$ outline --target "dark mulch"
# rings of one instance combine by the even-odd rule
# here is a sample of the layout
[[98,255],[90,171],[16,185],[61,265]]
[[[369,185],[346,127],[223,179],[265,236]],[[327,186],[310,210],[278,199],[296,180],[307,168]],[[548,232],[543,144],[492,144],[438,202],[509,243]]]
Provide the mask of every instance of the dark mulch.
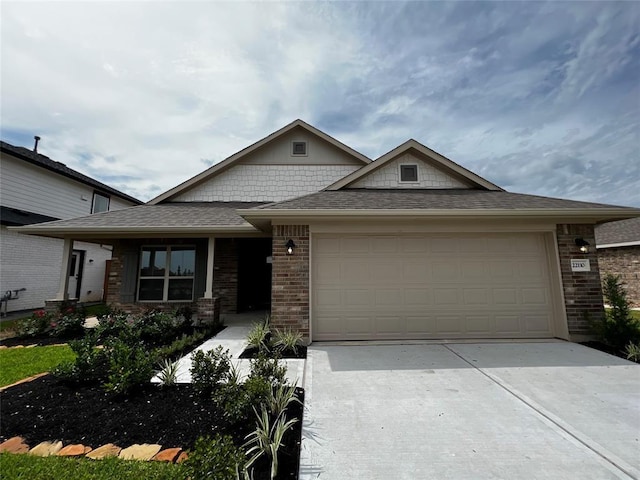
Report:
[[[603,352],[628,360],[626,355],[625,352],[618,350],[611,346],[601,342],[597,341],[587,341],[585,342],[580,342],[580,344]],[[635,361],[633,360],[629,359],[629,361]],[[639,361],[635,363],[640,363]]]
[[[285,350],[277,354],[277,358],[287,359],[307,359],[307,346],[299,346],[296,352],[292,350]],[[250,347],[245,349],[239,357],[243,359],[252,359],[257,358],[259,351],[257,348],[252,348]],[[273,358],[276,354],[276,353],[270,350],[266,352],[268,357]]]
[[[2,428],[0,439],[5,440],[14,436],[23,436],[30,445],[49,440],[61,440],[64,444],[81,443],[95,448],[105,443],[114,443],[124,447],[136,443],[157,443],[166,448],[173,447],[191,448],[198,437],[218,433],[231,435],[239,446],[244,442],[244,437],[255,428],[253,421],[238,425],[227,425],[222,414],[211,401],[201,399],[189,383],[171,387],[148,385],[126,398],[118,398],[105,393],[99,386],[69,386],[48,375],[39,379],[10,388],[0,393],[0,421]],[[295,417],[299,420],[285,436],[285,442],[281,450],[278,479],[297,479],[302,421],[302,406],[294,402],[289,408],[289,417]],[[267,472],[256,472],[256,479],[269,478]],[[303,400],[305,391],[297,389],[298,397]]]

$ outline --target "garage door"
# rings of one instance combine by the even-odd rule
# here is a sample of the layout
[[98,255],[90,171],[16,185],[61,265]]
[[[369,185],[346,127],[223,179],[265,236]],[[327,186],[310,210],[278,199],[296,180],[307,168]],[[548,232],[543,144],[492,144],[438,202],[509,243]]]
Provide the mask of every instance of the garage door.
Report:
[[538,338],[553,336],[552,294],[548,258],[543,233],[521,233],[479,234],[475,233],[386,236],[317,234],[313,236],[312,295],[312,335],[314,340],[414,339],[443,338]]

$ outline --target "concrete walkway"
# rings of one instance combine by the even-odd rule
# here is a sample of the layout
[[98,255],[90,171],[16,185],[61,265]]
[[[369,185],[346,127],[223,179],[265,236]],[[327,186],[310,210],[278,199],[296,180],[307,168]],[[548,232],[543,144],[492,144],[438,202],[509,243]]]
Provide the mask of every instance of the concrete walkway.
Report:
[[571,479],[639,478],[640,471],[640,366],[571,342],[532,343],[460,344],[313,346],[309,348],[305,381],[306,396],[300,474],[300,479]]
[[[191,383],[191,377],[190,370],[194,353],[199,350],[204,351],[214,350],[222,345],[223,350],[228,350],[233,363],[238,369],[242,378],[246,377],[250,370],[250,360],[238,358],[247,346],[246,338],[254,324],[263,322],[265,317],[264,312],[237,314],[227,314],[220,318],[226,326],[219,334],[208,340],[178,361],[177,383]],[[292,359],[284,359],[287,366],[287,381],[292,384],[302,385],[304,374],[304,360]],[[151,382],[158,383],[158,379],[154,377]]]

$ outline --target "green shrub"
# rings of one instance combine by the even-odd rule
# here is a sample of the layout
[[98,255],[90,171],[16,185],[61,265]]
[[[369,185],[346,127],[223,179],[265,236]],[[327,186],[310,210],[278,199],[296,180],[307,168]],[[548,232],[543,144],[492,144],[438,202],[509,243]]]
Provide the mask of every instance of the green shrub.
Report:
[[85,317],[81,313],[73,312],[67,313],[51,320],[51,335],[62,338],[71,338],[81,336],[84,332],[84,327]]
[[173,362],[168,359],[163,359],[159,365],[160,369],[157,376],[160,381],[162,386],[174,386],[177,382],[177,378],[179,362]]
[[607,274],[604,280],[603,287],[603,293],[610,307],[605,313],[604,318],[595,324],[595,329],[601,340],[605,343],[622,352],[627,344],[631,343],[640,343],[640,323],[633,318],[631,314],[629,303],[626,297],[626,292],[622,286],[619,276]]
[[640,362],[640,344],[629,343],[625,348],[625,352],[627,359],[631,360],[635,362]]
[[192,379],[192,383],[196,391],[203,396],[210,395],[217,384],[226,378],[230,370],[230,358],[228,349],[224,352],[222,346],[218,346],[215,350],[210,350],[206,352],[199,350],[194,353],[192,359],[192,366],[190,370]]
[[106,391],[115,394],[126,394],[139,387],[148,383],[153,375],[153,365],[155,362],[155,354],[149,354],[148,350],[142,346],[132,346],[119,339],[114,339],[104,346],[105,353],[109,361],[109,368],[106,381],[103,385]]
[[62,363],[52,371],[53,375],[65,381],[73,383],[92,383],[104,380],[107,376],[109,365],[109,361],[105,350],[97,348],[97,336],[93,331],[85,335],[82,339],[69,342],[69,346],[75,354],[75,360]]
[[298,348],[302,342],[302,334],[289,328],[285,329],[275,329],[272,339],[272,343],[276,351],[281,352],[290,351],[297,355]]
[[43,310],[37,310],[30,316],[18,322],[16,331],[18,336],[25,337],[31,337],[41,335],[47,333],[51,328],[51,322],[53,321],[54,315]]
[[244,385],[238,384],[232,384],[226,383],[218,386],[212,393],[212,399],[215,405],[222,410],[226,421],[231,425],[247,421],[251,417],[252,398]]
[[254,324],[247,336],[247,343],[250,348],[255,348],[262,352],[264,351],[268,351],[270,344],[269,346],[270,331],[268,323],[268,316],[263,323],[258,323]]
[[250,360],[250,373],[249,378],[256,377],[261,377],[273,386],[286,383],[286,375],[287,369],[286,365],[281,364],[279,358],[268,358],[264,353],[260,353],[256,358]]
[[243,451],[234,444],[231,436],[216,434],[213,438],[207,437],[200,437],[196,442],[193,450],[189,452],[188,459],[182,464],[187,478],[194,480],[208,479],[223,480],[236,480],[244,468],[246,461]]
[[119,336],[122,331],[131,328],[131,322],[128,322],[130,315],[120,310],[113,310],[108,313],[97,317],[98,325],[95,329],[100,339],[103,340],[110,337]]

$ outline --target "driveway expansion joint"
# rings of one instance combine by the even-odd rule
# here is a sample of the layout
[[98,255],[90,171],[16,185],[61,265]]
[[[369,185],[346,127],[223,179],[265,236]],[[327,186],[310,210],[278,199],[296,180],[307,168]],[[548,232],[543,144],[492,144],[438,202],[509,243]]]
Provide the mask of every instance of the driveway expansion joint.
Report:
[[567,435],[591,451],[604,460],[609,464],[631,479],[636,479],[640,478],[640,472],[623,460],[587,436],[572,427],[547,410],[536,402],[496,376],[479,367],[454,350],[448,345],[443,343],[442,346],[504,390],[524,404],[548,422],[554,425]]

